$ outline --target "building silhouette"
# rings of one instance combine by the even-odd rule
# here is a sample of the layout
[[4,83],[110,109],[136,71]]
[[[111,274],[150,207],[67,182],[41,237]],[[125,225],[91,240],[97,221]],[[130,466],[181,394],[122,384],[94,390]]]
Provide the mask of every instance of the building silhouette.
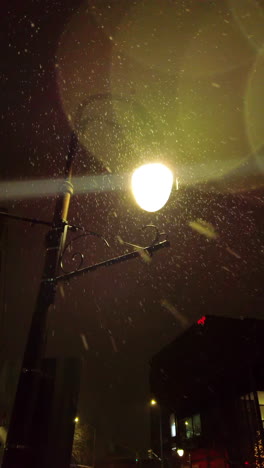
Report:
[[151,419],[151,431],[152,449],[158,453],[163,453],[163,466],[203,468],[246,467],[244,466],[264,467],[263,433],[264,405],[264,321],[252,319],[239,319],[211,316],[207,316],[202,318],[174,341],[153,357],[150,363],[150,385],[152,394],[158,404],[152,408]]

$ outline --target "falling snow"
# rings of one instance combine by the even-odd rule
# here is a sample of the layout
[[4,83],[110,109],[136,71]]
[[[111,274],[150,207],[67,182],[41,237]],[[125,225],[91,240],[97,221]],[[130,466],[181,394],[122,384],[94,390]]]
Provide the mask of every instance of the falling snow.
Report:
[[[137,249],[138,258],[90,272],[71,281],[57,283],[55,301],[48,314],[47,356],[79,356],[84,364],[84,407],[107,447],[127,437],[129,446],[146,448],[144,423],[135,431],[143,416],[148,395],[149,362],[153,355],[170,343],[205,314],[263,318],[263,274],[264,270],[263,211],[263,153],[262,102],[263,62],[261,52],[264,40],[261,14],[257,15],[250,2],[240,11],[239,1],[231,10],[229,2],[183,1],[120,2],[95,0],[87,2],[36,1],[26,8],[7,3],[2,13],[2,30],[6,36],[1,45],[3,51],[1,116],[2,146],[0,194],[1,206],[12,213],[27,217],[37,217],[52,222],[55,200],[61,189],[71,132],[75,132],[78,142],[73,171],[74,190],[68,217],[70,225],[93,231],[109,241],[110,248],[98,237],[80,238],[69,250],[68,260],[72,269],[83,252],[88,266]],[[25,342],[43,268],[47,227],[21,223],[9,219],[6,252],[0,259],[6,262],[6,280],[5,305],[1,323],[3,351],[19,355]],[[154,158],[165,160],[174,172],[173,190],[165,207],[156,213],[141,212],[130,193],[130,177],[134,168]],[[149,244],[148,232],[138,232],[147,224],[154,224],[169,238],[170,246],[150,255],[141,247]],[[68,232],[68,239],[81,231]],[[166,380],[166,368],[160,374]],[[190,398],[191,390],[184,395]]]

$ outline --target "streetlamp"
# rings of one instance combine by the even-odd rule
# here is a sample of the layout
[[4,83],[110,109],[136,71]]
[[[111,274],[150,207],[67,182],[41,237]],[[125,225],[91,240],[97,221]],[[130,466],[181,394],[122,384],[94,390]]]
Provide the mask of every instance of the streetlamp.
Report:
[[160,452],[160,462],[161,468],[165,467],[164,466],[163,444],[163,439],[162,420],[162,414],[161,407],[157,400],[153,398],[150,401],[150,405],[153,407],[157,407],[159,412],[159,434]]
[[165,205],[169,198],[173,183],[173,175],[171,170],[163,164],[159,163],[151,163],[138,167],[134,172],[131,179],[131,183],[132,189],[135,199],[141,208],[147,211],[152,212],[158,211],[160,209]]
[[[92,429],[93,433],[93,440],[92,457],[92,465],[90,465],[94,468],[95,466],[95,460],[96,438],[96,429],[92,424],[85,422],[85,425],[89,426]],[[76,424],[80,422],[80,419],[77,415],[74,419],[74,423]],[[74,440],[75,438],[75,433],[74,435]],[[77,442],[78,444],[78,440],[77,438]]]
[[[70,225],[68,221],[68,214],[71,197],[73,193],[72,176],[74,158],[78,148],[78,141],[75,131],[72,131],[66,162],[64,182],[56,202],[52,223],[37,219],[25,218],[1,212],[1,215],[27,222],[48,226],[50,229],[46,236],[46,250],[43,274],[41,279],[36,303],[26,345],[15,399],[1,468],[37,468],[40,456],[36,451],[35,433],[36,429],[35,414],[39,389],[43,378],[41,365],[41,361],[44,355],[47,332],[47,317],[48,309],[55,302],[56,289],[58,282],[92,271],[101,267],[116,264],[140,256],[143,250],[150,254],[159,249],[169,245],[167,240],[159,241],[158,235],[150,246],[141,248],[128,253],[85,268],[80,268],[69,273],[58,275],[66,243],[68,230],[75,232],[80,229],[83,233],[83,228]],[[95,235],[86,231],[84,235]],[[168,187],[166,186],[166,197],[168,197]],[[137,183],[137,193],[139,193],[139,184]],[[145,186],[143,192],[146,193]],[[171,191],[172,182],[169,191]]]
[[[184,449],[180,448],[178,448],[177,451],[178,456],[182,458],[183,457],[185,453]],[[188,455],[188,459],[189,467],[192,468],[192,459],[191,452],[188,453],[187,451]]]

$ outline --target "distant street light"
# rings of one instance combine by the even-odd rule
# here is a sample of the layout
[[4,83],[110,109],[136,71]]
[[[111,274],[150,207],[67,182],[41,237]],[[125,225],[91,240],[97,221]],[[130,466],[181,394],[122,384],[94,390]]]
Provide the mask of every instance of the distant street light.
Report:
[[159,163],[151,163],[139,167],[134,172],[131,179],[132,192],[133,192],[135,199],[139,206],[146,211],[153,212],[160,210],[168,201],[172,189],[173,181],[173,174],[171,170],[163,164]]
[[182,449],[177,449],[177,454],[181,457],[183,457],[184,453],[184,450]]
[[150,400],[150,404],[151,406],[155,406],[158,408],[159,414],[159,426],[160,452],[160,464],[161,468],[165,467],[164,466],[163,447],[163,440],[162,421],[162,416],[161,407],[157,400],[153,398],[153,399]]

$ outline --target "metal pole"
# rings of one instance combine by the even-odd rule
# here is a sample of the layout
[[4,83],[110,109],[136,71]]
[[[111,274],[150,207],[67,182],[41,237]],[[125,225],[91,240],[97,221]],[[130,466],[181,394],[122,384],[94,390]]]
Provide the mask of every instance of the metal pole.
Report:
[[160,441],[160,454],[161,468],[164,468],[163,448],[163,439],[162,422],[162,413],[160,403],[159,406],[159,417]]
[[192,456],[190,451],[189,454],[189,467],[192,468]]
[[37,435],[37,427],[35,419],[36,407],[42,376],[41,361],[44,356],[47,333],[46,327],[48,308],[54,303],[56,291],[56,282],[47,281],[47,279],[54,278],[56,275],[67,233],[67,219],[70,201],[73,190],[71,182],[72,170],[72,165],[77,146],[76,135],[72,133],[65,169],[65,181],[60,195],[57,200],[54,213],[52,227],[46,238],[46,250],[44,268],[39,290],[26,345],[14,404],[1,468],[36,468],[40,462],[41,454],[37,453],[38,440]]
[[95,468],[95,460],[96,452],[95,454],[96,446],[96,428],[94,428],[94,437],[93,452],[93,468]]

